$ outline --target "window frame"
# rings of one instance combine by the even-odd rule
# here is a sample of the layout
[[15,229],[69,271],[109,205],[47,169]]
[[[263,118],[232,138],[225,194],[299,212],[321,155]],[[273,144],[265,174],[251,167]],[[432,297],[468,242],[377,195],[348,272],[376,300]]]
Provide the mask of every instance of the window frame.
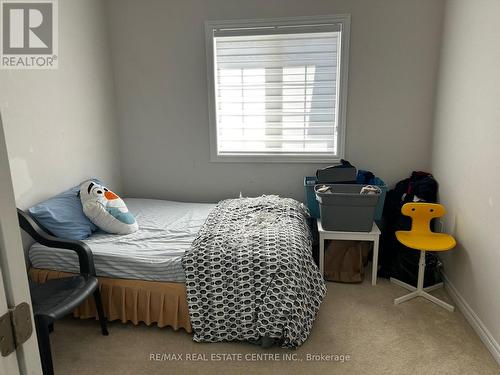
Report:
[[[348,72],[349,58],[350,24],[350,14],[333,15],[258,19],[237,20],[205,21],[205,36],[207,67],[208,102],[210,149],[210,162],[234,162],[297,163],[336,163],[345,157],[345,144],[347,105]],[[337,103],[337,154],[306,154],[286,155],[267,153],[260,153],[225,155],[218,154],[217,131],[216,94],[214,63],[215,59],[214,38],[214,30],[220,28],[235,28],[275,26],[290,26],[303,24],[312,25],[324,24],[326,23],[335,23],[341,25],[340,53],[340,76],[337,87],[338,98]]]

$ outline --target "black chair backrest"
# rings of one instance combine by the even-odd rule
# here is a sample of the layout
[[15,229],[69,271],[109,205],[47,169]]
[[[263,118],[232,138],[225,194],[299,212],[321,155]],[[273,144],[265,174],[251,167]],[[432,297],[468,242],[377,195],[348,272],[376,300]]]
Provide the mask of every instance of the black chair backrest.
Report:
[[33,217],[29,213],[17,208],[17,213],[20,227],[34,239],[38,236],[46,237],[47,235],[56,237],[52,233],[42,225]]
[[81,241],[61,238],[56,237],[33,218],[33,217],[23,210],[17,209],[19,224],[21,228],[34,240],[48,247],[53,247],[61,249],[67,249],[77,253],[78,255],[80,267],[80,273],[95,276],[95,267],[92,252],[87,244]]

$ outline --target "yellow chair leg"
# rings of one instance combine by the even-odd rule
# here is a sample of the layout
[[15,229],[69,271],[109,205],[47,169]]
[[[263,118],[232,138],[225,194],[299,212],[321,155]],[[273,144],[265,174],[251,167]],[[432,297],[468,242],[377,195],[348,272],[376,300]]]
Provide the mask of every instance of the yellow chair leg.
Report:
[[417,288],[409,284],[403,282],[399,280],[394,278],[390,278],[390,282],[395,284],[406,289],[411,291],[415,291],[416,289]]
[[394,304],[399,304],[409,300],[415,298],[419,296],[419,292],[417,291],[415,291],[401,297],[397,298],[394,300]]
[[411,293],[395,299],[393,304],[399,304],[407,301],[414,298],[418,297],[422,297],[452,312],[454,311],[454,306],[451,305],[429,294],[428,292],[443,287],[443,282],[425,288],[423,287],[424,283],[425,267],[425,251],[421,251],[419,262],[419,270],[417,284],[416,288],[408,284],[396,279],[392,278],[390,280],[391,282],[404,288],[411,291]]

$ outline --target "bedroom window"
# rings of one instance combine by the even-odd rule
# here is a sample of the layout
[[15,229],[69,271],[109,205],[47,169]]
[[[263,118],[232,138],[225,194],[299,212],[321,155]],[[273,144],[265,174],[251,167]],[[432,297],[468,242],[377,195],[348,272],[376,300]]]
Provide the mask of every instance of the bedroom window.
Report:
[[349,29],[350,21],[349,15],[262,20],[212,21],[206,22],[211,151],[211,161],[337,162],[344,154]]

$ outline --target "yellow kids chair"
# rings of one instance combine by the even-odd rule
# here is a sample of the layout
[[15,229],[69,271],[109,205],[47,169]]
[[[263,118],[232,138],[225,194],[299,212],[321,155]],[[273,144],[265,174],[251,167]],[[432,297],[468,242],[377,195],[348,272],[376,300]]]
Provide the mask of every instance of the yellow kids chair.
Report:
[[419,296],[427,299],[450,311],[455,311],[453,306],[429,294],[428,292],[442,287],[444,283],[439,283],[423,289],[425,266],[425,255],[426,251],[446,251],[454,248],[456,244],[455,240],[451,235],[440,233],[435,233],[430,230],[430,223],[431,219],[444,216],[446,212],[445,208],[441,204],[425,203],[408,203],[402,206],[402,214],[412,218],[412,225],[410,231],[397,231],[396,236],[399,242],[408,247],[420,251],[420,256],[417,288],[391,277],[390,281],[412,292],[393,301],[396,305]]

